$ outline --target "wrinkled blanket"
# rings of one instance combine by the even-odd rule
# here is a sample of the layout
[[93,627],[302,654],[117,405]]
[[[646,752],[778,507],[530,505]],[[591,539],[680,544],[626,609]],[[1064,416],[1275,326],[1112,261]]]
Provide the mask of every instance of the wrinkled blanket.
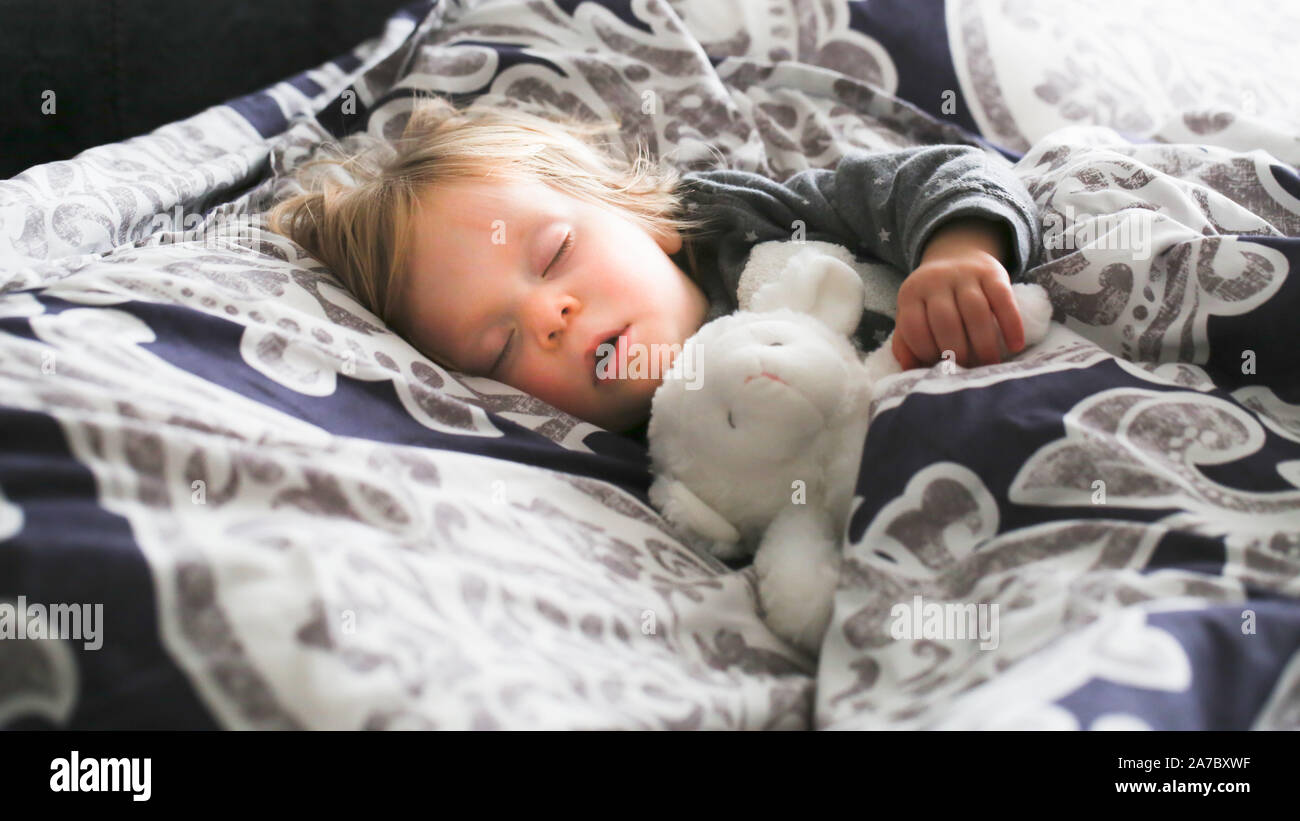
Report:
[[887,378],[874,401],[835,615],[819,667],[817,723],[822,728],[1069,729],[1294,729],[1300,721],[1300,340],[1300,180],[1295,167],[1268,153],[1180,144],[1131,144],[1106,128],[1069,128],[1045,137],[1016,166],[1044,213],[1046,260],[1026,277],[1048,288],[1059,324],[1042,344],[1004,364],[964,370],[949,362]]
[[[1298,397],[1294,385],[1297,123],[1285,48],[1258,47],[1246,77],[1240,54],[1212,50],[1211,3],[1167,20],[1170,41],[1114,31],[1103,9],[1045,11],[1028,2],[785,2],[511,0],[412,3],[377,36],[327,64],[152,133],[0,181],[0,726],[15,728],[780,728],[955,726],[1296,726]],[[908,372],[881,386],[845,550],[849,559],[821,660],[800,656],[761,623],[752,568],[732,570],[689,549],[647,505],[644,449],[498,383],[441,370],[361,307],[321,264],[263,226],[266,207],[293,188],[287,174],[324,140],[364,128],[381,135],[399,129],[414,93],[547,105],[610,120],[686,170],[723,163],[776,177],[833,164],[847,151],[946,141],[986,146],[992,162],[1018,162],[1060,244],[1029,277],[1049,286],[1062,324],[1043,346],[997,368]],[[998,605],[997,635],[985,641],[926,636],[927,604]],[[1083,121],[1154,141],[1132,144],[1109,131],[1050,132]],[[1108,243],[1114,213],[1129,230],[1128,246]],[[907,637],[895,605],[916,608]]]

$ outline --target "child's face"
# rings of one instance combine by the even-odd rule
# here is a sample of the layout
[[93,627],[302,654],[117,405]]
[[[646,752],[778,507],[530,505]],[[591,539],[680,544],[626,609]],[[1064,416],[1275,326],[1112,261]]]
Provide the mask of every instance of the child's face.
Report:
[[[709,308],[705,294],[668,256],[681,248],[680,236],[655,237],[616,210],[578,199],[538,182],[491,178],[451,182],[425,194],[413,219],[408,282],[402,311],[413,345],[436,353],[464,373],[489,376],[526,392],[580,418],[617,432],[634,427],[648,416],[653,393],[662,380],[663,367],[649,372],[653,378],[596,378],[596,347],[621,331],[632,345],[643,345],[657,362],[666,349],[653,345],[680,345],[701,326]],[[567,236],[571,247],[556,259]],[[509,339],[509,349],[494,367]]]

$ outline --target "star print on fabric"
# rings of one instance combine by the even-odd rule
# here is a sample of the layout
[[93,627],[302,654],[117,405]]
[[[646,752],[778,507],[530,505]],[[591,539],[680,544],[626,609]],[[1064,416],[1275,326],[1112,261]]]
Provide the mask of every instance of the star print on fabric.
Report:
[[758,238],[757,233],[751,230],[746,232],[745,236],[746,242],[756,242]]
[[882,243],[889,241],[891,233],[885,229],[882,228],[879,233],[880,239]]
[[874,340],[878,345],[884,343],[890,333],[883,329],[875,331],[873,335]]

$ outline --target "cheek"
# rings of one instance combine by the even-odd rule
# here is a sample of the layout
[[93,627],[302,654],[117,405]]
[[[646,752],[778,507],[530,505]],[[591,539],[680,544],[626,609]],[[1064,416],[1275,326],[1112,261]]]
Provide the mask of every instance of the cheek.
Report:
[[631,295],[637,297],[637,301],[643,301],[655,292],[646,293],[648,288],[663,287],[663,251],[643,229],[620,222],[612,222],[595,228],[601,233],[602,241],[596,264],[598,269],[619,274],[606,279],[608,287],[623,296]]
[[520,369],[522,376],[515,382],[515,387],[562,409],[581,399],[571,377],[567,379],[548,368],[544,367],[537,363],[524,363]]

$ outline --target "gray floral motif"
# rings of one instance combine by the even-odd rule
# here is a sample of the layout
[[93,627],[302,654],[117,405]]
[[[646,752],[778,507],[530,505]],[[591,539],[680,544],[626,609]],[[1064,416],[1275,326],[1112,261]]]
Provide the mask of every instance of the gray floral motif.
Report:
[[1169,526],[1212,535],[1229,535],[1229,543],[1241,551],[1248,567],[1267,564],[1274,546],[1290,559],[1300,559],[1300,553],[1291,549],[1300,517],[1300,490],[1265,493],[1232,489],[1210,479],[1199,465],[1217,465],[1250,457],[1264,447],[1265,431],[1254,415],[1212,395],[1129,389],[1118,389],[1093,395],[1065,415],[1066,438],[1043,447],[1025,463],[1010,486],[1009,498],[1021,504],[1088,505],[1100,490],[1107,505],[1182,510],[1164,520]]
[[872,37],[849,27],[849,10],[846,5],[832,0],[797,2],[793,0],[771,0],[764,5],[735,0],[706,4],[669,0],[669,5],[711,59],[719,61],[729,58],[750,58],[774,62],[787,61],[824,68],[870,84],[892,94],[896,91],[898,82],[897,70],[887,52]]
[[[662,541],[662,525],[643,514],[627,518],[628,502],[592,508],[590,493],[538,469],[470,457],[334,438],[319,441],[310,427],[291,419],[243,415],[236,446],[196,432],[218,429],[194,407],[169,409],[158,396],[136,394],[117,427],[91,421],[110,418],[102,404],[58,409],[78,458],[99,476],[100,503],[132,520],[133,533],[153,565],[171,569],[158,576],[164,637],[170,653],[199,683],[205,699],[226,726],[277,728],[340,726],[537,726],[753,728],[808,720],[806,697],[801,719],[755,710],[726,696],[730,665],[788,673],[777,642],[753,615],[748,581],[720,575],[678,544]],[[707,667],[688,660],[703,652],[691,636],[749,624],[735,640],[750,644],[751,653],[723,657],[711,649]],[[621,706],[589,700],[592,693],[611,692],[591,676],[622,682]],[[478,655],[475,646],[522,654],[536,669]],[[45,338],[65,341],[80,327],[75,316],[44,329]],[[108,478],[118,453],[130,469],[127,482]],[[27,388],[13,394],[19,405],[45,403]],[[300,676],[317,669],[321,679],[304,693]],[[168,366],[155,362],[140,365],[157,380]],[[228,417],[238,406],[208,397]],[[469,713],[455,705],[489,698]],[[457,476],[455,486],[437,480],[445,470]],[[500,502],[493,501],[496,481],[505,488]],[[125,366],[133,357],[120,351],[115,358]]]
[[1132,145],[1109,129],[1087,128],[1065,129],[1040,142],[1015,166],[1041,208],[1044,223],[1044,262],[1025,276],[1047,288],[1060,320],[1090,340],[1132,361],[1205,363],[1209,355],[1205,325],[1211,315],[1240,315],[1259,307],[1277,293],[1290,267],[1284,255],[1238,234],[1300,233],[1300,213],[1278,200],[1263,184],[1271,166],[1247,155],[1224,150],[1209,155],[1184,146]]
[[[956,393],[1070,369],[1109,365],[1151,387],[1118,387],[1086,396],[1064,412],[1061,438],[1041,444],[1017,469],[1004,493],[959,463],[939,461],[907,478],[903,491],[874,514],[861,537],[847,545],[834,614],[819,666],[816,726],[820,729],[909,729],[1146,728],[1151,718],[1114,711],[1083,723],[1062,701],[1092,680],[1176,694],[1192,687],[1188,647],[1149,620],[1151,614],[1248,601],[1252,589],[1293,596],[1300,567],[1300,465],[1268,449],[1269,436],[1300,442],[1300,410],[1261,385],[1222,392],[1201,364],[1211,351],[1207,317],[1245,314],[1273,298],[1290,272],[1286,257],[1235,233],[1296,232],[1292,204],[1268,187],[1271,159],[1242,153],[1239,147],[1132,145],[1106,129],[1068,129],[1034,146],[1017,168],[1056,227],[1068,229],[1131,209],[1149,228],[1149,258],[1092,239],[1076,247],[1052,248],[1026,278],[1048,286],[1059,322],[1040,345],[1000,365],[973,369],[935,367],[889,376],[877,386],[871,417],[906,412],[908,396]],[[896,634],[897,619],[917,603],[1000,608],[999,641],[986,649],[963,638]],[[1223,543],[1221,572],[1166,567],[1147,572],[1156,549],[1171,532]],[[1265,463],[1292,488],[1264,492],[1216,481],[1217,467],[1248,461]],[[1290,720],[1282,702],[1294,686],[1283,676],[1259,724],[1285,726]],[[1009,530],[999,516],[1009,505],[1031,521]],[[1077,516],[1080,510],[1104,511],[1102,517]]]
[[[1298,66],[1288,38],[1300,20],[1289,9],[1281,19],[1273,3],[1243,2],[1230,9],[1209,0],[1195,0],[1174,8],[1154,0],[1106,4],[1050,5],[1023,0],[988,3],[977,0],[959,0],[947,10],[955,67],[972,116],[984,137],[1019,152],[1053,131],[1077,123],[1101,125],[1146,138],[1181,123],[1188,109],[1215,109],[1217,113],[1196,115],[1185,127],[1203,136],[1226,129],[1235,115],[1266,120],[1294,133],[1300,125],[1295,115],[1300,101],[1292,84],[1274,82],[1272,78],[1294,76]],[[1274,21],[1270,26],[1256,25],[1262,18]]]
[[[79,688],[79,672],[67,640],[59,638],[25,639],[10,637],[0,641],[0,726],[24,719],[38,718],[55,726],[65,725],[75,706]],[[12,599],[0,599],[7,608],[16,608],[20,602]]]
[[[823,651],[817,718],[818,728],[919,728],[932,726],[945,714],[947,702],[998,678],[1003,670],[1041,650],[1054,636],[1069,634],[1096,619],[1114,600],[1139,601],[1165,594],[1149,588],[1140,575],[1114,572],[1118,568],[1141,568],[1161,534],[1142,525],[1117,522],[1064,521],[998,534],[999,522],[992,496],[979,478],[960,465],[939,463],[913,476],[904,495],[885,507],[861,539],[847,547],[831,636]],[[900,637],[893,632],[901,608],[911,608],[917,597],[926,603],[999,608],[998,640],[988,649],[961,638]],[[911,525],[928,510],[933,519],[924,528]],[[1181,585],[1196,584],[1190,573]]]

